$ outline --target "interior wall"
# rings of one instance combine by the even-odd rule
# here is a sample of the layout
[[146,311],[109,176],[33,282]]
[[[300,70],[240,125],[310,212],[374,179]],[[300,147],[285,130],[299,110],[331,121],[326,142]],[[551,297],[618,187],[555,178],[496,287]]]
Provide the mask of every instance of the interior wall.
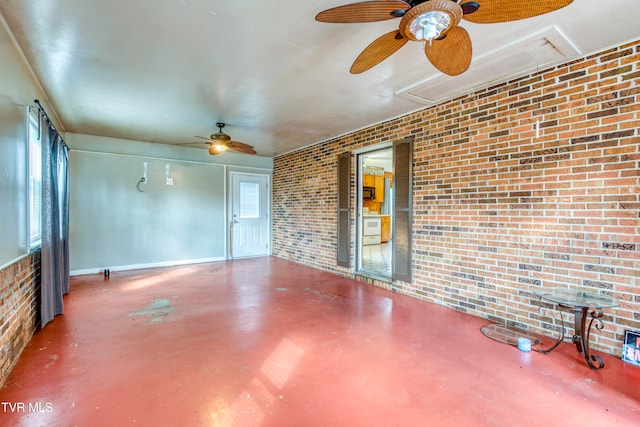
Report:
[[[187,149],[163,145],[68,133],[67,140],[70,150],[70,267],[73,274],[96,272],[108,268],[113,270],[227,259],[226,191],[225,180],[229,169],[246,170],[248,164],[261,171],[270,171],[272,159],[238,155],[235,164],[211,163],[220,159],[210,157],[206,150]],[[165,165],[169,165],[173,185],[167,185],[165,179]],[[147,181],[138,185],[147,162]]]
[[[321,143],[274,158],[272,207],[273,223],[273,237],[272,254],[287,259],[343,275],[350,275],[350,270],[336,265],[337,255],[337,163],[338,155],[351,149],[357,148],[357,142],[351,141],[342,145],[343,141],[335,140]],[[356,161],[352,161],[352,177]],[[351,206],[354,206],[354,193],[353,190]],[[351,229],[353,235],[355,227],[352,223]]]
[[26,109],[28,105],[34,105],[34,99],[39,99],[46,105],[43,94],[6,29],[1,15],[0,18],[0,175],[0,267],[27,253],[27,236],[26,213],[27,191],[26,148]]
[[[71,150],[70,158],[70,268],[74,272],[107,268],[116,269],[134,265],[148,265],[176,261],[198,259],[225,259],[224,208],[224,191],[222,186],[215,186],[215,182],[223,182],[225,173],[223,166],[164,160],[125,155],[82,152]],[[144,161],[148,164],[147,183],[140,185],[141,192],[136,185],[142,176]],[[170,174],[174,182],[173,186],[165,185],[165,164],[170,165]]]
[[26,127],[26,107],[34,104],[34,99],[39,99],[52,114],[54,110],[49,107],[45,97],[6,29],[4,21],[0,14],[0,302],[0,387],[39,325],[40,263],[40,252],[36,249],[27,247],[27,184],[26,155],[27,140]]
[[567,287],[611,295],[620,300],[620,307],[605,310],[604,329],[593,334],[592,342],[598,350],[620,355],[625,329],[640,330],[640,132],[640,40],[435,106],[276,158],[274,162],[274,255],[347,276],[354,273],[336,265],[337,155],[369,145],[413,136],[413,283],[392,283],[395,290],[494,321],[509,323],[551,336],[558,328],[551,320],[554,314],[533,292],[552,287]]

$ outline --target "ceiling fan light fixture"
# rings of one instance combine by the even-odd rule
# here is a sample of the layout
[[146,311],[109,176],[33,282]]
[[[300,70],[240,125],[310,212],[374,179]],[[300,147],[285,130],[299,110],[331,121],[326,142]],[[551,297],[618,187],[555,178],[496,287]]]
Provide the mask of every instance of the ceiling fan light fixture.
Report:
[[228,145],[222,142],[217,142],[212,145],[214,149],[218,152],[222,152],[227,150],[229,148]]
[[454,26],[460,22],[463,14],[462,9],[457,3],[450,0],[431,0],[420,4],[409,10],[403,17],[400,23],[400,31],[406,38],[416,41],[430,41],[441,37]]
[[228,148],[229,147],[224,144],[220,143],[212,143],[209,148],[209,154],[214,155],[220,154],[221,153],[227,150]]
[[444,30],[448,29],[451,23],[451,18],[448,13],[440,11],[430,11],[415,18],[409,26],[409,30],[417,40],[429,40],[438,39]]

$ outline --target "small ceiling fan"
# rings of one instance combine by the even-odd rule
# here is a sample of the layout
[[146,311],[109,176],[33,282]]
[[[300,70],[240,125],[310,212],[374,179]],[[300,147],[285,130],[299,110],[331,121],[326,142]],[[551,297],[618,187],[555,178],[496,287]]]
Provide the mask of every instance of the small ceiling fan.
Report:
[[570,4],[573,0],[418,0],[411,1],[390,0],[372,0],[335,7],[316,14],[316,20],[320,22],[337,23],[355,23],[374,22],[397,18],[401,18],[398,29],[381,36],[364,49],[354,62],[350,70],[353,74],[362,73],[383,61],[397,51],[409,41],[425,41],[425,53],[430,62],[443,73],[454,76],[464,72],[470,67],[472,56],[472,46],[470,37],[467,31],[458,25],[462,18],[468,21],[481,24],[506,22],[533,17],[560,9]]
[[222,130],[226,125],[222,121],[215,124],[219,129],[219,131],[210,135],[209,137],[195,136],[198,138],[206,140],[205,144],[209,145],[209,154],[216,155],[228,150],[248,154],[257,154],[253,146],[237,141],[232,141],[230,136],[224,133]]

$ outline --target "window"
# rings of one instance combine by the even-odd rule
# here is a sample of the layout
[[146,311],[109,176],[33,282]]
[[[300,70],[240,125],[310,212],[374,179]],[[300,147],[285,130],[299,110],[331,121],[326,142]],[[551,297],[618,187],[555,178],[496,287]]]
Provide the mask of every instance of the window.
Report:
[[240,218],[245,219],[255,219],[260,218],[260,187],[258,182],[240,182],[240,189],[239,193],[240,201],[239,207],[240,213]]
[[28,145],[27,149],[28,153],[28,210],[28,218],[27,222],[28,228],[29,249],[39,246],[41,242],[41,229],[42,223],[41,212],[42,190],[42,148],[39,117],[37,112],[28,111],[28,127],[27,131],[28,139]]

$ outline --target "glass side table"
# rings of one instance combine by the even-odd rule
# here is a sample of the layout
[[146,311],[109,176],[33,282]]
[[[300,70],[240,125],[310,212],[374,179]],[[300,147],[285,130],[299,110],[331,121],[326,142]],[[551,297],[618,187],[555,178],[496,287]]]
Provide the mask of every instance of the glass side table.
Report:
[[[593,326],[600,331],[603,327],[603,323],[601,319],[603,315],[602,309],[618,306],[619,302],[615,298],[605,295],[579,290],[564,288],[550,288],[533,292],[542,300],[553,303],[560,312],[562,308],[572,310],[574,314],[574,333],[572,337],[572,341],[576,346],[577,351],[583,355],[587,363],[591,369],[600,369],[604,367],[604,360],[598,355],[590,353],[589,344],[590,333]],[[562,328],[561,335],[557,342],[548,350],[537,350],[543,353],[549,353],[565,340],[564,322],[560,313]],[[590,318],[588,325],[587,324],[587,318]]]

